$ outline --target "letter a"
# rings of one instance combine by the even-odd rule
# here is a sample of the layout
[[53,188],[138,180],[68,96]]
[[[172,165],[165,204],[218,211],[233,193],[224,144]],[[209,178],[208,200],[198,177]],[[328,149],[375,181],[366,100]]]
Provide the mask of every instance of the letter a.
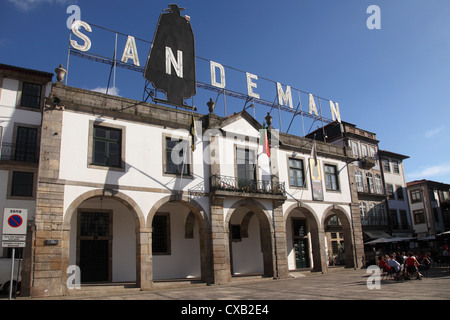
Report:
[[312,114],[314,112],[317,117],[318,115],[318,114],[316,106],[313,95],[311,94],[309,94],[309,114]]
[[124,50],[121,60],[121,62],[127,63],[128,59],[132,59],[135,66],[140,66],[139,61],[136,45],[135,40],[135,38],[131,36],[128,36],[126,44]]
[[366,22],[367,28],[371,30],[374,29],[381,29],[381,11],[379,6],[375,5],[370,5],[367,9],[366,13],[371,14],[372,14],[367,20]]

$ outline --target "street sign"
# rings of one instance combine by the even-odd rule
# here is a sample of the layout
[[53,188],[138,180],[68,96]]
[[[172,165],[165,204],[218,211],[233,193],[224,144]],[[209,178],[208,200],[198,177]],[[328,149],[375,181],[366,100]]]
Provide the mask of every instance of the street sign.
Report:
[[15,208],[5,208],[4,211],[3,223],[2,242],[2,248],[21,248],[25,247],[26,240],[27,226],[27,209]]
[[26,235],[27,231],[27,209],[11,208],[4,208],[3,227],[3,234],[19,234]]
[[2,241],[26,241],[26,235],[2,235]]

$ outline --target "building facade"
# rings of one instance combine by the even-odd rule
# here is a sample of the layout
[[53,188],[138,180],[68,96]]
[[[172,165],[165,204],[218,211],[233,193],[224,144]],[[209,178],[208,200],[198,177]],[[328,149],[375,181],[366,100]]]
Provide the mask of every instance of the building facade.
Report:
[[[0,64],[0,182],[0,208],[2,215],[5,208],[18,208],[27,209],[29,224],[31,224],[35,216],[38,168],[39,162],[42,113],[45,99],[50,93],[53,75],[50,73],[7,65]],[[0,258],[11,257],[11,249],[1,247],[0,252]],[[0,230],[3,230],[3,217],[0,222]],[[15,252],[20,257],[20,249]]]
[[[65,86],[62,82],[55,82],[45,96],[37,125],[39,129],[39,161],[33,169],[37,171],[35,196],[28,206],[31,212],[28,244],[24,253],[22,291],[25,295],[38,296],[63,295],[69,293],[68,282],[71,266],[79,267],[81,283],[96,282],[134,282],[142,290],[151,289],[154,281],[169,279],[197,279],[210,284],[228,283],[237,275],[255,274],[277,278],[286,278],[292,270],[310,270],[326,272],[330,265],[340,264],[357,268],[362,266],[363,244],[358,202],[352,202],[352,185],[348,170],[348,148],[278,132],[269,126],[270,158],[262,146],[261,125],[245,111],[223,118],[212,113],[205,115],[163,106],[145,103]],[[311,152],[314,142],[317,150],[317,162],[312,161]],[[2,202],[2,206],[24,207],[24,201],[10,204]],[[191,133],[192,119],[196,120],[196,140]]]
[[407,183],[407,188],[412,217],[412,224],[418,240],[427,238],[433,240],[440,233],[450,230],[450,185],[428,180],[417,180]]
[[407,188],[404,170],[403,161],[410,157],[384,150],[379,150],[380,157],[387,197],[387,210],[388,210],[392,236],[396,237],[413,238],[413,226],[411,218],[407,193]]

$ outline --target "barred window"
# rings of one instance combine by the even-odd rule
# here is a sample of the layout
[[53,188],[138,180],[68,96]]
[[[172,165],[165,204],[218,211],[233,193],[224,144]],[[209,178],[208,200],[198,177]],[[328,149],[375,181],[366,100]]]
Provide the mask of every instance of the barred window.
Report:
[[31,197],[33,196],[34,174],[33,172],[29,172],[13,171],[12,175],[11,196],[18,196]]
[[20,106],[28,107],[38,109],[40,108],[41,94],[41,85],[32,83],[24,82],[23,81],[21,100]]

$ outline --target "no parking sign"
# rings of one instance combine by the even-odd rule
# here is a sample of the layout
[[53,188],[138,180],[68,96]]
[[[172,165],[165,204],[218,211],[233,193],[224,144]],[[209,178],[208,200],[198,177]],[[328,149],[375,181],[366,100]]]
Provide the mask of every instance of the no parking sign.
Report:
[[27,209],[9,208],[4,208],[3,224],[2,243],[2,247],[24,247],[26,238],[27,228]]

